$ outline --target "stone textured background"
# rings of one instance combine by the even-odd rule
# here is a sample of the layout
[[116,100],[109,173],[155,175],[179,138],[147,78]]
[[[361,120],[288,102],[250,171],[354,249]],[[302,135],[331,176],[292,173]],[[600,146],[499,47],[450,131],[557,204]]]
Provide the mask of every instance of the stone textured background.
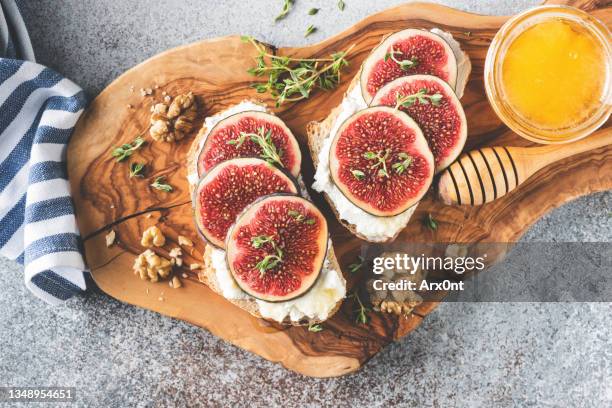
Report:
[[[77,387],[77,406],[125,407],[130,406],[340,406],[498,407],[513,406],[612,406],[612,303],[591,304],[442,304],[412,335],[384,350],[356,374],[336,379],[307,379],[230,345],[196,327],[120,303],[95,290],[60,307],[51,308],[29,294],[23,285],[21,268],[12,262],[0,259],[0,282],[5,292],[0,298],[0,385],[56,385]],[[282,0],[200,1],[33,0],[20,2],[40,62],[59,70],[95,95],[124,70],[165,49],[205,38],[237,33],[251,34],[275,45],[297,45],[319,41],[350,26],[367,15],[402,2],[390,0],[346,0],[346,11],[339,13],[335,0],[297,0],[294,12],[282,23],[272,24]],[[522,239],[536,241],[612,241],[611,191],[577,200],[551,213],[535,225]],[[533,0],[496,1],[490,0],[448,0],[441,3],[483,14],[510,14],[539,3]],[[318,32],[305,40],[302,35],[310,21],[318,27]],[[305,16],[310,7],[322,8],[316,17]]]

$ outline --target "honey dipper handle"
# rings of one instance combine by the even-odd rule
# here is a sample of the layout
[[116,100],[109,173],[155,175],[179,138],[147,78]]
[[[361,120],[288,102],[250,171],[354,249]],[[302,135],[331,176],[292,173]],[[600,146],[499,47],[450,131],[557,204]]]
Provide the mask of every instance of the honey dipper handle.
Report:
[[478,149],[465,153],[442,173],[438,187],[438,193],[443,202],[447,204],[470,205],[480,205],[494,200],[508,193],[524,180],[519,173],[517,166],[508,148],[496,146]]
[[507,194],[540,169],[552,163],[570,156],[612,144],[612,128],[605,128],[591,136],[576,142],[562,145],[552,145],[528,148],[512,147],[487,147],[470,151],[464,154],[441,174],[438,186],[438,193],[441,200],[447,204],[472,205],[480,205],[494,200]]

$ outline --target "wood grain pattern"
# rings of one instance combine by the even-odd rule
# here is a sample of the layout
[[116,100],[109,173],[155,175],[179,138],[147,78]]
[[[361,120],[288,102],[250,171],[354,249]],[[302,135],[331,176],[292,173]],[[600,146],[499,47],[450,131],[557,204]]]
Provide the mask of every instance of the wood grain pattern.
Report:
[[[141,281],[130,272],[135,255],[140,252],[139,236],[148,225],[159,224],[169,239],[171,248],[181,234],[198,241],[185,263],[199,261],[204,249],[194,230],[185,169],[185,157],[191,139],[176,144],[150,143],[133,157],[149,167],[144,179],[130,179],[127,163],[118,164],[109,156],[114,146],[130,141],[147,130],[151,105],[162,98],[162,91],[172,95],[192,91],[199,97],[201,119],[247,98],[257,97],[249,86],[253,80],[245,71],[253,65],[254,49],[236,36],[204,41],[167,51],[128,71],[107,87],[92,103],[79,122],[68,150],[68,169],[88,264],[95,280],[101,289],[117,299],[193,323],[243,348],[304,374],[321,377],[342,375],[356,370],[388,343],[409,333],[437,306],[436,302],[423,303],[410,318],[400,319],[374,314],[368,326],[354,324],[353,301],[347,300],[338,314],[324,324],[325,331],[313,334],[300,327],[279,327],[254,318],[213,293],[193,277],[184,280],[185,286],[175,290],[162,283],[154,284]],[[410,27],[437,27],[452,32],[472,58],[473,72],[463,102],[468,120],[469,137],[466,149],[495,145],[530,146],[529,142],[519,138],[502,125],[488,104],[483,87],[482,70],[488,44],[506,18],[473,15],[437,5],[412,3],[400,6],[369,17],[339,35],[310,47],[273,49],[279,54],[302,57],[321,56],[356,45],[350,59],[351,65],[340,86],[332,92],[315,94],[308,100],[275,110],[298,137],[305,152],[305,125],[312,120],[321,120],[341,101],[343,93],[365,57],[385,34]],[[396,242],[489,242],[514,241],[536,220],[550,210],[576,197],[612,188],[612,147],[606,146],[553,164],[543,169],[505,197],[482,207],[444,206],[430,193],[419,206],[412,220]],[[320,196],[314,195],[316,204],[326,212],[340,265],[344,267],[353,262],[364,244],[339,225]],[[584,1],[576,2],[610,25],[612,18],[609,2]],[[148,186],[154,178],[164,174],[176,190],[171,193],[153,191]],[[119,244],[108,249],[104,244],[104,234],[112,228],[117,232]],[[429,231],[421,222],[430,212],[440,224],[436,232]],[[303,171],[307,185],[312,183],[313,165],[305,154]],[[150,87],[155,91],[152,96],[142,98],[137,90]],[[362,276],[348,276],[350,287]]]

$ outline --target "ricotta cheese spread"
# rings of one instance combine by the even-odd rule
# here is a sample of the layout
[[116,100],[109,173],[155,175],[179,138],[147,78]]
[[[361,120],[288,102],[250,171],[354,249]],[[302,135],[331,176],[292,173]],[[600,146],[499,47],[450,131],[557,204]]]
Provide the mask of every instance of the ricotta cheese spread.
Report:
[[[265,318],[274,320],[281,323],[288,317],[293,321],[298,321],[306,317],[312,319],[326,320],[338,301],[345,297],[346,293],[345,283],[338,272],[331,268],[328,260],[326,259],[321,273],[313,287],[301,297],[287,301],[275,303],[258,300],[247,294],[240,289],[231,275],[226,262],[225,251],[214,248],[211,255],[211,263],[215,271],[215,276],[223,296],[228,299],[248,299],[255,300],[259,308],[260,314]],[[331,247],[331,241],[327,244]]]

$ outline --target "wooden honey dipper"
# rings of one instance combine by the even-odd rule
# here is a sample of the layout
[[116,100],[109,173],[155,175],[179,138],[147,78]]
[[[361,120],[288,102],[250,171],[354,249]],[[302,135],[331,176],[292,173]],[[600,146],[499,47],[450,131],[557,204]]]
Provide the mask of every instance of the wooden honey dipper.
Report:
[[441,200],[447,205],[480,205],[494,200],[507,194],[545,166],[568,157],[612,144],[612,128],[609,127],[581,140],[566,144],[535,147],[507,147],[499,146],[477,149],[463,154],[450,166],[441,175],[438,186],[438,193]]

